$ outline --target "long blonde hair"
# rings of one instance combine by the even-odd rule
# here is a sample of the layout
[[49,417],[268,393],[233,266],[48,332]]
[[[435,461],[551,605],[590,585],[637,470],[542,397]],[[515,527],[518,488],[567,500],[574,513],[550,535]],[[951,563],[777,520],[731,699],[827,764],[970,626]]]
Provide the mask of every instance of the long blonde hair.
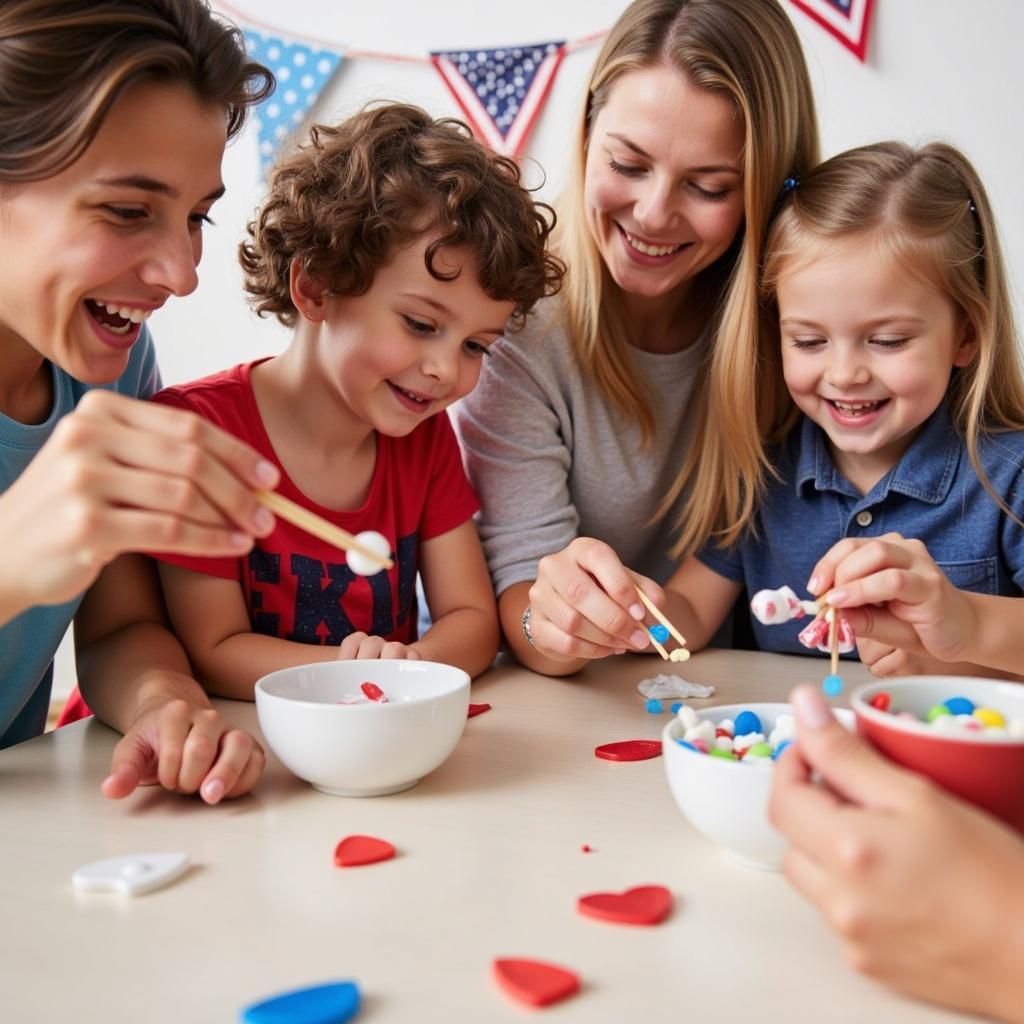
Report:
[[991,486],[979,459],[979,442],[984,433],[1024,429],[1024,376],[997,229],[988,196],[974,167],[958,149],[940,142],[918,148],[892,141],[853,149],[828,160],[798,183],[773,221],[766,243],[761,289],[767,315],[757,360],[770,367],[775,386],[763,395],[767,440],[780,440],[796,418],[791,400],[775,400],[783,387],[777,309],[774,298],[779,278],[823,244],[859,238],[891,254],[896,263],[944,293],[956,306],[963,325],[972,328],[979,347],[970,363],[951,374],[948,396],[952,420],[964,438],[973,467],[988,492],[1005,512],[1018,518]]
[[796,32],[777,0],[634,0],[612,28],[596,61],[577,128],[567,187],[558,205],[557,251],[569,267],[564,290],[566,319],[576,356],[610,404],[638,425],[647,444],[656,430],[647,387],[628,356],[633,335],[621,293],[603,262],[586,220],[583,194],[587,151],[591,126],[618,77],[631,70],[659,65],[674,69],[697,86],[728,96],[744,120],[743,176],[745,223],[725,265],[708,268],[707,285],[719,291],[713,303],[716,343],[695,389],[695,440],[685,458],[679,478],[655,515],[666,515],[685,488],[687,495],[680,525],[679,550],[696,548],[720,522],[745,517],[753,508],[754,490],[764,465],[759,425],[734,416],[737,400],[754,408],[754,374],[740,364],[741,354],[756,348],[758,305],[757,280],[764,229],[784,179],[812,168],[818,159],[818,133],[812,89]]

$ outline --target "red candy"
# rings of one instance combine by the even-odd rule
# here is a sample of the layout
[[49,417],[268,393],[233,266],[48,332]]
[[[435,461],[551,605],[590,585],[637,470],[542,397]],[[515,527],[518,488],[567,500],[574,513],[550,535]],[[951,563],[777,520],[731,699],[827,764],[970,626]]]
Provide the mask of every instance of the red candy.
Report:
[[372,701],[382,703],[388,703],[388,699],[379,686],[371,682],[363,682],[360,687],[365,696]]
[[492,706],[488,703],[470,703],[468,706],[467,718],[471,718],[486,712],[491,709]]
[[883,691],[876,694],[870,699],[869,704],[876,709],[884,712],[889,710],[891,703],[891,696],[886,692]]
[[717,728],[715,731],[716,738],[724,737],[729,738],[733,738],[733,734],[729,731],[725,729],[721,728]]

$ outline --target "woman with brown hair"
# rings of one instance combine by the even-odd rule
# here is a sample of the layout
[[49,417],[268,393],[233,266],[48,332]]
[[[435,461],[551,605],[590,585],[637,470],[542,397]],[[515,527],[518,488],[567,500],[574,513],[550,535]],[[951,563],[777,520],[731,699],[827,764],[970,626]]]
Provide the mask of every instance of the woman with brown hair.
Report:
[[522,331],[495,345],[476,391],[459,406],[458,421],[470,475],[483,503],[481,530],[507,641],[520,660],[537,671],[561,676],[614,652],[650,649],[631,569],[655,602],[683,553],[696,549],[721,524],[749,519],[764,467],[760,422],[736,415],[734,378],[754,379],[736,372],[758,329],[757,277],[764,229],[784,180],[817,164],[818,138],[812,91],[796,32],[777,0],[635,0],[612,28],[592,72],[575,140],[568,186],[560,204],[556,251],[569,266],[565,289]]
[[242,126],[247,108],[271,89],[270,72],[247,59],[238,30],[215,19],[202,0],[11,0],[0,7],[0,375],[0,532],[7,544],[0,576],[0,748],[42,732],[51,686],[53,654],[73,619],[79,682],[92,709],[126,735],[115,751],[107,796],[123,796],[147,781],[215,801],[249,790],[263,769],[263,750],[246,732],[228,729],[194,680],[184,653],[165,625],[157,577],[149,561],[135,552],[157,549],[212,555],[243,552],[274,523],[253,498],[252,487],[276,485],[277,472],[250,449],[193,415],[143,402],[160,385],[146,319],[169,298],[193,291],[209,209],[223,191],[220,166],[225,144]]

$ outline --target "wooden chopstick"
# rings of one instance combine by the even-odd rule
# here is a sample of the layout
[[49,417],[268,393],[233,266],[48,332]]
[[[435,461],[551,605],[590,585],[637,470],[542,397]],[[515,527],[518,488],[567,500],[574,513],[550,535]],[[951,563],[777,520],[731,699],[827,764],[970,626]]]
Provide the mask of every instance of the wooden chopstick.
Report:
[[298,504],[273,491],[258,490],[254,492],[258,500],[275,514],[312,535],[343,550],[356,552],[370,560],[381,568],[390,570],[393,566],[393,562],[390,558],[380,555],[358,542],[354,536]]
[[832,608],[832,618],[829,625],[830,668],[831,674],[834,676],[838,675],[838,611]]
[[664,646],[648,631],[648,635],[651,642],[662,658],[664,660],[669,661],[671,660],[669,654]]
[[640,599],[650,614],[664,626],[681,646],[686,646],[686,640],[676,628],[650,600],[642,590],[637,585],[636,589]]

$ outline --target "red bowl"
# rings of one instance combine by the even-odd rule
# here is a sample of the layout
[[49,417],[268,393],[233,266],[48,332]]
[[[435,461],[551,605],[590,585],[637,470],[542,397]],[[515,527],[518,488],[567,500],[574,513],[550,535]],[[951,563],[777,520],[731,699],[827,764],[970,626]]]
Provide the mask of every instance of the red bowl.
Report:
[[[1024,739],[990,735],[986,732],[969,733],[940,731],[923,719],[929,709],[954,696],[964,696],[980,708],[993,708],[1007,719],[1024,718],[1024,685],[990,679],[944,676],[900,677],[859,687],[851,693],[850,701],[856,717],[857,731],[894,762],[928,777],[947,791],[986,810],[1024,832]],[[869,705],[872,697],[885,691],[891,697],[890,711],[881,711]],[[901,718],[894,712],[911,711],[920,721]]]

